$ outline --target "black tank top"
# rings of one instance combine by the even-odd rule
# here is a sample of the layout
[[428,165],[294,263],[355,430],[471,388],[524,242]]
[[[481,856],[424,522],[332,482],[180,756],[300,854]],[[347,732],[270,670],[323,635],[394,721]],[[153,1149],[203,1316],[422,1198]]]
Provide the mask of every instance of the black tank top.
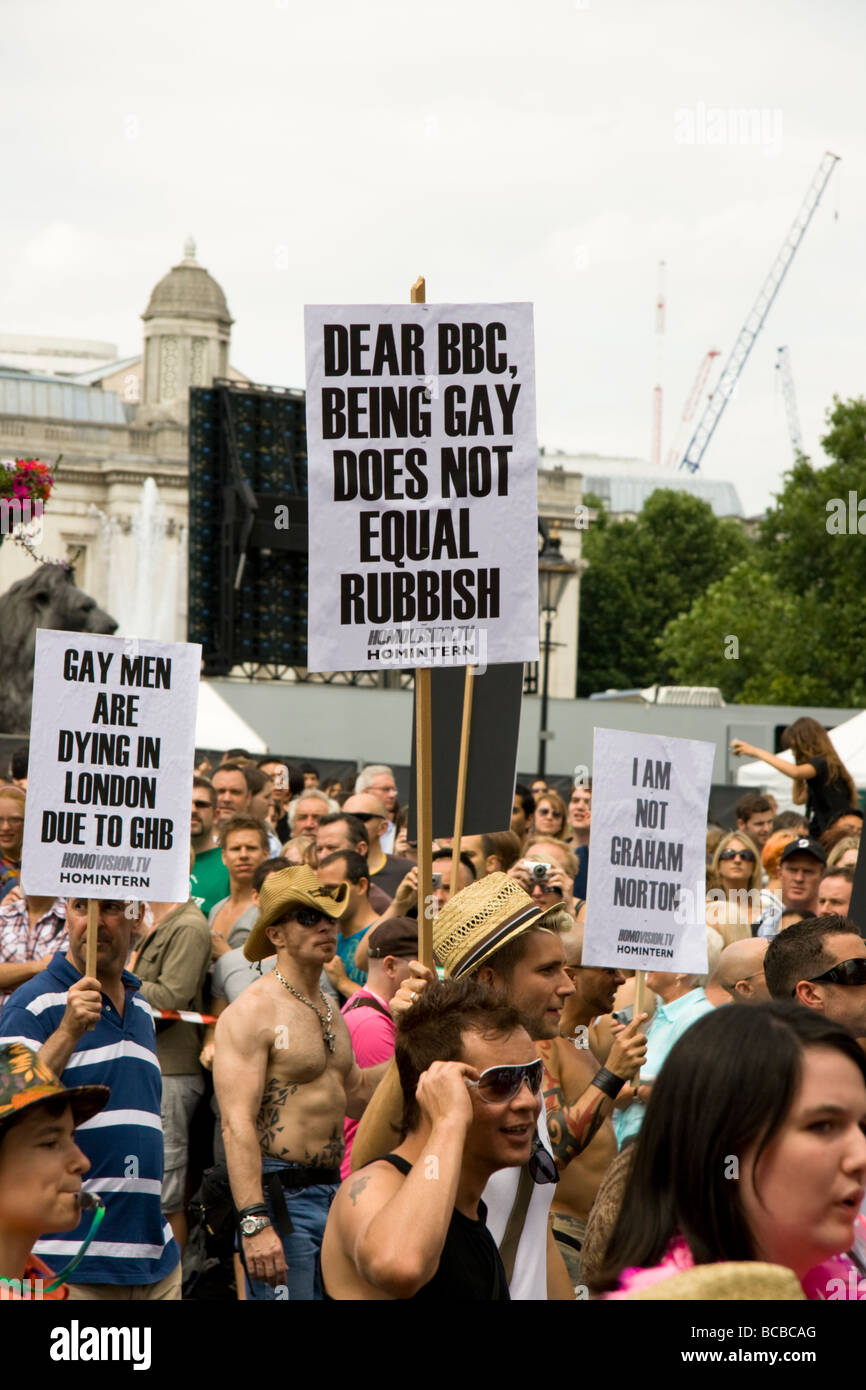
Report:
[[[482,1200],[478,1207],[479,1219],[475,1222],[454,1209],[436,1273],[409,1301],[511,1301],[504,1268],[497,1246],[486,1225],[486,1207]],[[377,1160],[389,1163],[407,1177],[413,1167],[407,1160],[395,1154],[388,1154]],[[331,1301],[322,1281],[324,1300]]]

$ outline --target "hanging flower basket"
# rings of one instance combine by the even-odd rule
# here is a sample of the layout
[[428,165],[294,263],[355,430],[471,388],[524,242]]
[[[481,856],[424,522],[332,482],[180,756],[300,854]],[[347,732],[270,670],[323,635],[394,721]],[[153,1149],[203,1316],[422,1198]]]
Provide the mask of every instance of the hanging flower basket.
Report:
[[0,461],[0,546],[6,537],[14,532],[16,526],[29,524],[34,520],[41,519],[43,507],[54,487],[54,476],[48,465],[36,459],[9,459]]

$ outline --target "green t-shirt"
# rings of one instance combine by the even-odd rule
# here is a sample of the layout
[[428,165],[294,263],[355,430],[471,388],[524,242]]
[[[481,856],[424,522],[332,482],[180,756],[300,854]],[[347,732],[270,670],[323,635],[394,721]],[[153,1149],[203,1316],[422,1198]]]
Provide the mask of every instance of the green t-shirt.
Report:
[[229,872],[223,862],[221,850],[218,846],[197,854],[190,877],[190,896],[206,917],[215,904],[230,894]]

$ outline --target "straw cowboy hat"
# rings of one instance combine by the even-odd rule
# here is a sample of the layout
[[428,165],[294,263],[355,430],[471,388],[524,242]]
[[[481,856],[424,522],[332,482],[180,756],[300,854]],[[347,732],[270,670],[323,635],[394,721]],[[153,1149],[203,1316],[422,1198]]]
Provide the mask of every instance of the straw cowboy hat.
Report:
[[458,978],[476,970],[508,942],[533,927],[546,924],[545,919],[549,913],[559,911],[561,903],[544,910],[512,879],[503,872],[495,872],[475,882],[451,897],[436,915],[433,924],[433,945],[436,958],[448,978]]
[[307,866],[293,866],[269,875],[262,887],[259,897],[259,915],[244,945],[244,955],[250,962],[256,962],[276,953],[276,947],[266,935],[266,929],[284,918],[291,908],[301,906],[309,907],[334,920],[341,918],[349,904],[349,885],[345,880],[334,888],[325,888],[319,881],[314,871]]
[[650,1286],[627,1293],[623,1301],[776,1301],[805,1301],[806,1294],[792,1269],[773,1264],[757,1262],[724,1262],[699,1265],[663,1279]]
[[7,1124],[28,1108],[59,1098],[67,1100],[71,1107],[76,1126],[91,1118],[105,1107],[110,1095],[109,1087],[101,1085],[88,1085],[71,1088],[64,1087],[53,1072],[39,1058],[38,1054],[20,1042],[0,1044],[0,1138]]

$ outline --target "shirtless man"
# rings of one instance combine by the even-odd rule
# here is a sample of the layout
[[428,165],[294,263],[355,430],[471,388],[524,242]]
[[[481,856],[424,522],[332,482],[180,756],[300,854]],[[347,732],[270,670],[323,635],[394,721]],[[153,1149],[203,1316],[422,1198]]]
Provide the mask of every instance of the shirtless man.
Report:
[[[572,1104],[593,1080],[600,1064],[590,1048],[590,1025],[594,1019],[611,1011],[616,990],[625,982],[620,970],[581,966],[583,927],[579,925],[561,938],[566,954],[566,970],[576,990],[565,1002],[558,1039],[536,1043],[538,1051],[545,1061],[545,1101],[548,1111]],[[605,1172],[618,1151],[611,1117],[607,1114],[603,1115],[592,1139],[583,1150],[571,1158],[561,1173],[551,1208],[552,1229],[573,1284],[581,1284],[580,1255],[588,1214]],[[635,1069],[615,1040],[604,1064],[615,1074],[629,1080]],[[548,1114],[550,1133],[555,1147],[555,1130]],[[638,1025],[630,1024],[632,1035]]]
[[247,1270],[247,1299],[321,1299],[317,1260],[329,1209],[339,1183],[345,1115],[359,1119],[386,1064],[361,1071],[354,1061],[348,1030],[337,1008],[328,1003],[318,988],[322,967],[335,956],[339,920],[348,899],[345,885],[327,891],[308,867],[302,865],[271,874],[261,887],[259,917],[243,949],[252,962],[276,953],[276,968],[246,989],[220,1016],[215,1032],[214,1081],[221,1114],[231,1189],[241,1220],[241,1254]]
[[262,822],[249,815],[234,815],[220,825],[218,836],[223,862],[229,871],[230,895],[215,904],[208,918],[212,936],[212,953],[214,958],[243,945],[247,934],[257,917],[257,908],[254,900],[253,879],[256,869],[270,857],[267,833]]

